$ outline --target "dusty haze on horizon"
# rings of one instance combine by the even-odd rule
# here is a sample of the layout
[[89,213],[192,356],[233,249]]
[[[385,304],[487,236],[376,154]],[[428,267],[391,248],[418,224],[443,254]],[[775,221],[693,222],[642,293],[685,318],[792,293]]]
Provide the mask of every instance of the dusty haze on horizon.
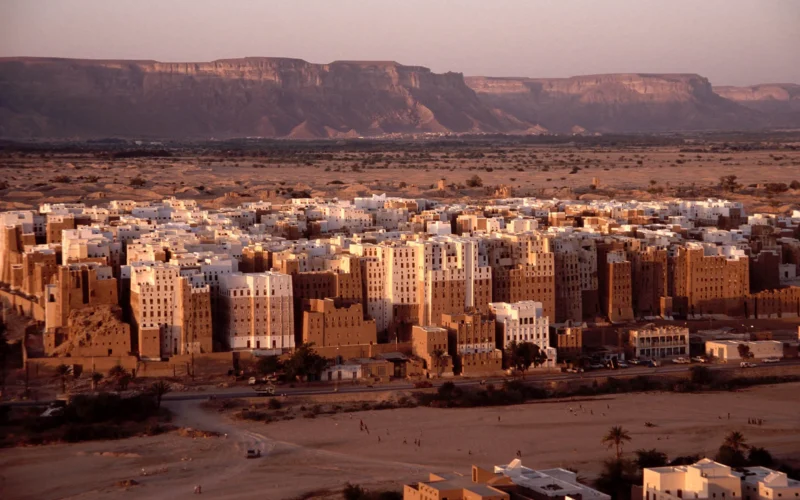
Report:
[[437,72],[455,71],[466,75],[556,77],[601,73],[697,73],[709,78],[714,85],[747,85],[759,83],[800,83],[800,0],[615,0],[593,1],[475,0],[453,1],[442,0],[362,1],[349,0],[260,2],[242,0],[174,2],[150,0],[3,0],[0,4],[0,57],[23,56],[111,59],[152,59],[162,61],[204,61],[251,56],[291,57],[319,63],[341,60],[394,60],[404,64],[426,66]]

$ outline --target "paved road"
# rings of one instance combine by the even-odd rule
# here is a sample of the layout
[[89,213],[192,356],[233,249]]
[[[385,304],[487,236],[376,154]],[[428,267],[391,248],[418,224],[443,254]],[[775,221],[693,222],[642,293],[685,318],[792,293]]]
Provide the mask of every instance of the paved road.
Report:
[[[589,371],[581,374],[567,373],[559,373],[541,374],[529,373],[523,382],[530,384],[555,381],[572,380],[585,380],[589,382],[595,379],[611,376],[618,377],[630,377],[640,375],[664,375],[685,372],[697,364],[688,365],[668,364],[657,368],[635,367],[611,371],[606,369]],[[398,391],[414,389],[414,384],[406,381],[395,381],[387,384],[366,385],[362,383],[354,385],[346,382],[340,383],[337,391],[335,385],[316,385],[295,387],[281,386],[276,387],[276,394],[290,396],[333,394],[337,393],[344,394]],[[201,391],[173,392],[164,396],[164,401],[180,401],[203,400],[213,396],[218,399],[227,399],[257,396],[251,387],[236,386],[227,388],[214,388]],[[482,382],[501,385],[509,377],[490,377],[483,379],[441,379],[431,380],[432,386],[437,387],[449,381],[460,387],[478,386]],[[800,366],[800,360],[788,360],[775,364],[759,364],[755,367],[745,370],[757,372],[765,368],[779,366]],[[737,363],[703,365],[714,371],[725,371],[738,370],[745,372]],[[41,406],[49,404],[51,400],[40,400],[38,401],[18,401],[6,403],[15,406]]]
[[[523,382],[532,384],[553,381],[572,380],[585,380],[589,381],[599,378],[611,376],[620,377],[630,377],[640,375],[652,375],[673,374],[687,371],[698,364],[687,365],[669,364],[658,368],[635,367],[618,370],[597,370],[586,372],[582,374],[564,373],[556,373],[541,375],[533,373],[528,375]],[[276,394],[290,396],[344,393],[359,393],[382,392],[396,390],[407,390],[415,388],[412,382],[399,381],[386,384],[377,384],[373,386],[361,385],[352,385],[346,382],[339,384],[337,392],[333,385],[302,387],[296,387],[280,386],[276,387]],[[229,388],[217,388],[200,392],[169,393],[164,398],[171,400],[186,400],[205,399],[212,395],[219,399],[250,397],[254,396],[254,392],[251,388],[235,387]],[[508,377],[491,377],[483,379],[439,379],[430,381],[435,388],[449,380],[459,387],[477,386],[483,382],[498,385],[503,383]],[[740,368],[738,364],[715,364],[711,365],[703,365],[714,371],[744,370]],[[763,368],[777,366],[800,365],[800,360],[783,361],[778,364],[759,364],[754,368],[746,369],[758,371]]]

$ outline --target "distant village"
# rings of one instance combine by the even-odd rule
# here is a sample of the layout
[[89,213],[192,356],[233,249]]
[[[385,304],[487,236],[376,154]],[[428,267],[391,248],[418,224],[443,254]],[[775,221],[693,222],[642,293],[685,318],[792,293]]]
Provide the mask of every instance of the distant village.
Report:
[[[42,366],[81,365],[85,371],[121,365],[141,373],[182,373],[195,358],[246,359],[288,355],[305,344],[330,362],[312,377],[321,380],[408,377],[480,376],[497,374],[518,363],[511,360],[523,345],[530,365],[552,368],[585,367],[599,359],[603,363],[654,363],[700,357],[742,362],[797,356],[797,342],[780,342],[742,322],[742,329],[713,328],[714,319],[797,318],[800,314],[800,215],[746,214],[741,203],[723,200],[605,201],[505,198],[478,204],[460,204],[374,195],[352,200],[292,199],[283,204],[255,202],[228,209],[205,210],[193,200],[170,198],[157,203],[119,200],[97,207],[65,203],[40,205],[40,209],[0,212],[0,297],[5,312],[34,319],[25,339],[25,360]],[[686,321],[708,318],[709,328],[691,335]]]

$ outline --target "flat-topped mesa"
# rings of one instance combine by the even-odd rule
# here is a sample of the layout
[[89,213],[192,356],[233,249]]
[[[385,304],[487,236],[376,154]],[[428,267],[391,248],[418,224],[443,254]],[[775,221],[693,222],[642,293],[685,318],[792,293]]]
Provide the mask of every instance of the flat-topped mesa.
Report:
[[[0,138],[97,138],[101,137],[174,138],[284,137],[302,139],[414,134],[489,133],[537,134],[545,132],[568,133],[610,133],[703,130],[758,129],[768,126],[800,125],[800,111],[773,106],[780,98],[732,101],[715,93],[707,79],[696,74],[608,74],[549,79],[521,78],[464,77],[459,73],[436,73],[422,66],[408,66],[392,61],[336,61],[322,65],[292,58],[252,57],[201,62],[163,62],[148,60],[91,60],[17,57],[0,59],[0,85],[4,90],[0,106]],[[749,93],[777,95],[779,89],[753,91]],[[784,90],[793,96],[797,93],[787,86]],[[742,93],[728,90],[732,98]]]
[[695,74],[650,74],[626,73],[577,76],[568,78],[509,78],[469,77],[464,79],[484,102],[523,122],[537,123],[555,132],[573,133],[576,129],[591,132],[649,132],[735,128],[754,128],[763,124],[762,118],[755,113],[717,95],[707,79]]
[[800,125],[800,84],[761,84],[744,87],[725,86],[714,87],[714,91],[723,97],[747,108],[763,114],[768,117],[768,127],[783,127],[794,128]]
[[738,102],[757,101],[777,101],[781,102],[796,101],[800,101],[800,85],[796,84],[761,84],[757,85],[740,87],[736,86],[714,86],[713,90],[722,97]]
[[512,121],[496,115],[481,103],[459,73],[438,74],[419,66],[407,66],[391,61],[337,61],[327,64],[316,64],[297,59],[251,57],[207,62],[105,61],[58,59],[17,58],[0,59],[0,82],[4,87],[4,102],[0,104],[0,137],[98,137],[119,136],[184,138],[191,137],[239,137],[246,136],[316,138],[402,133],[505,132],[520,128]]
[[464,80],[478,93],[552,93],[581,96],[583,102],[624,102],[630,100],[643,100],[664,102],[688,100],[697,97],[711,97],[714,93],[707,78],[694,74],[601,74],[580,76],[565,78],[511,78],[469,77]]

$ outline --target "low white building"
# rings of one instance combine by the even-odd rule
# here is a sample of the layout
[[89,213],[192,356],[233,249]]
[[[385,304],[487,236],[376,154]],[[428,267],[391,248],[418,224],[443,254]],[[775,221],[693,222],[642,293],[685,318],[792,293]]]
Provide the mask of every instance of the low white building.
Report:
[[738,350],[740,345],[746,345],[753,359],[776,358],[783,358],[783,342],[771,340],[757,341],[717,340],[705,342],[705,351],[707,355],[715,357],[723,361],[729,361],[738,362],[743,360]]
[[790,479],[785,473],[771,470],[765,467],[748,467],[743,470],[742,475],[742,494],[743,500],[788,500],[800,497],[800,481]]
[[[535,498],[577,498],[583,500],[610,500],[610,496],[578,482],[576,473],[565,469],[559,468],[539,470],[534,470],[523,466],[521,460],[516,459],[507,465],[494,467],[494,474],[501,474],[509,479],[512,483],[535,493]],[[474,497],[478,498],[489,498],[487,497]],[[473,498],[466,496],[462,498]]]
[[710,500],[714,499],[768,500],[787,500],[800,497],[800,482],[787,477],[785,473],[779,472],[763,467],[749,467],[734,471],[728,466],[705,458],[691,465],[643,469],[642,500],[688,500],[695,499]]
[[427,232],[428,234],[441,236],[450,235],[452,231],[451,223],[448,221],[429,221],[427,224]]
[[326,368],[321,372],[320,379],[322,381],[350,381],[360,379],[362,375],[362,368],[360,364],[347,362],[345,363],[332,365]]
[[741,499],[742,486],[740,477],[733,472],[730,467],[705,458],[691,465],[666,467],[646,468],[643,472],[642,500],[654,500],[711,499],[728,500]]
[[689,328],[670,326],[657,326],[650,324],[641,329],[629,331],[629,341],[634,350],[634,357],[640,359],[660,359],[689,355]]

